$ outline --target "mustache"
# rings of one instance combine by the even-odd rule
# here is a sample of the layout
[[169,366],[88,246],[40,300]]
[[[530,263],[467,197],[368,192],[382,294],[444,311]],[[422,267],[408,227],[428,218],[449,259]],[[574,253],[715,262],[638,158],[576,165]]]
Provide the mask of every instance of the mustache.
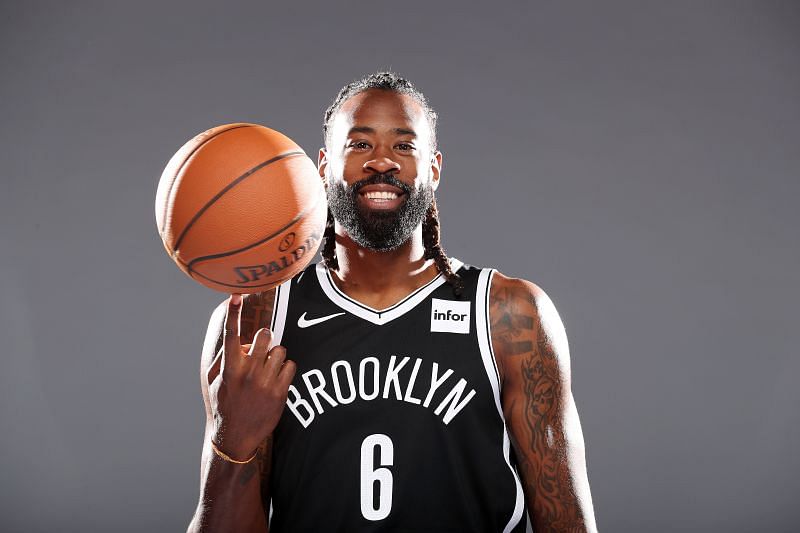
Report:
[[401,181],[392,174],[386,173],[377,173],[368,177],[353,184],[351,188],[353,194],[357,194],[360,189],[368,185],[383,184],[387,184],[399,188],[405,193],[410,196],[413,191],[409,186]]

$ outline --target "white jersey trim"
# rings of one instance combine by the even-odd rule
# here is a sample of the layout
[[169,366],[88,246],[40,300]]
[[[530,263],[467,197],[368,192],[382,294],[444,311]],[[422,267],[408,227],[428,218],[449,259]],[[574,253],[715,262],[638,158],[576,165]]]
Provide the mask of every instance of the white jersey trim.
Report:
[[[440,273],[432,280],[410,294],[404,299],[388,308],[381,310],[374,309],[347,296],[334,283],[327,268],[321,262],[316,265],[316,273],[321,287],[326,296],[335,304],[347,312],[377,325],[383,325],[407,313],[428,297],[432,292],[446,281],[445,277]],[[454,272],[461,268],[464,264],[459,260],[451,257],[449,261]]]
[[276,288],[276,292],[270,329],[272,330],[273,336],[272,346],[281,344],[284,331],[292,279],[289,279]]
[[515,507],[508,523],[504,528],[503,533],[511,532],[521,521],[524,509],[524,493],[517,473],[510,463],[510,441],[501,403],[501,389],[498,370],[492,344],[489,305],[489,299],[492,281],[495,270],[484,268],[480,273],[477,286],[475,315],[478,340],[479,347],[485,370],[493,392],[496,407],[503,424],[503,455],[514,480],[516,491]]
[[[290,279],[275,288],[275,299],[273,305],[273,310],[270,324],[270,328],[273,334],[272,346],[280,345],[282,341],[282,337],[284,332],[292,279]],[[267,521],[271,522],[273,511],[272,500],[270,499],[269,515]]]

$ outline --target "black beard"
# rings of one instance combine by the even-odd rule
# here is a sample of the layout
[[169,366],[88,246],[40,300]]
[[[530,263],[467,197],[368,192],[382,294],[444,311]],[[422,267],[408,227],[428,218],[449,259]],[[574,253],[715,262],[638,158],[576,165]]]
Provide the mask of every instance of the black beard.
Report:
[[[348,187],[343,181],[338,180],[328,185],[327,189],[328,205],[335,219],[355,242],[362,247],[378,251],[392,251],[408,241],[416,227],[423,221],[434,197],[434,191],[429,183],[416,191],[390,174],[375,174]],[[358,202],[359,191],[362,187],[374,184],[387,184],[401,189],[405,194],[405,200],[395,211],[362,210]]]

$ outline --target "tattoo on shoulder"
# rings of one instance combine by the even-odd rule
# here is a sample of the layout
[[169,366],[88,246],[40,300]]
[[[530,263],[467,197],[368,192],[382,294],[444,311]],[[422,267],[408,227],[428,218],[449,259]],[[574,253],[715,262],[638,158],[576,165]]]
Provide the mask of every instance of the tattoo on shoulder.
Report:
[[502,356],[512,356],[530,353],[533,349],[533,344],[530,338],[534,328],[534,320],[530,295],[523,289],[508,287],[502,287],[493,292],[490,304],[491,329],[495,350]]

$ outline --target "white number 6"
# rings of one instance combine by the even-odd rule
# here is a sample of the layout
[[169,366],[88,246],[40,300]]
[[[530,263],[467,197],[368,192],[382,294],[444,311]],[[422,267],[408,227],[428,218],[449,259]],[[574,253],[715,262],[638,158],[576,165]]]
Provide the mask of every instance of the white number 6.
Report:
[[[367,520],[376,521],[384,519],[390,514],[392,503],[393,479],[391,471],[384,467],[393,465],[393,444],[391,438],[384,434],[372,434],[365,438],[361,446],[361,513]],[[376,446],[379,450],[379,468],[375,468],[374,459]],[[376,509],[374,493],[377,482],[378,504]]]

